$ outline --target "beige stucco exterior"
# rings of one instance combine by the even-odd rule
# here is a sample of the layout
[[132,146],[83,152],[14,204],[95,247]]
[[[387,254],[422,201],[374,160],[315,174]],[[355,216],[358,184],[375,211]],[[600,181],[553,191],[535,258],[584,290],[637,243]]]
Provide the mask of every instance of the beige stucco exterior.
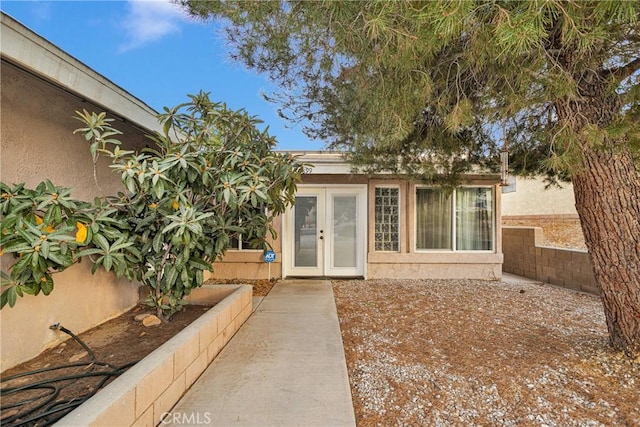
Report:
[[573,187],[572,183],[562,183],[560,188],[553,186],[546,188],[546,184],[542,178],[532,178],[516,177],[516,191],[502,194],[502,214],[503,218],[512,217],[567,216],[577,217]]
[[[501,202],[501,192],[497,177],[492,175],[469,176],[466,185],[492,187],[495,198],[494,213],[494,250],[489,252],[416,251],[415,246],[415,189],[418,184],[403,177],[380,176],[369,176],[361,174],[344,173],[350,169],[336,153],[316,153],[301,153],[301,159],[316,165],[303,178],[301,186],[325,187],[329,188],[359,184],[367,187],[367,236],[365,267],[363,277],[370,278],[435,278],[439,279],[470,278],[490,280],[498,280],[501,276],[503,256],[502,252],[500,220]],[[396,253],[374,251],[374,193],[376,186],[393,186],[400,189],[401,218],[400,223],[400,250]],[[214,264],[214,272],[210,277],[223,279],[240,278],[267,279],[268,267],[259,251],[229,251],[222,262]],[[278,239],[272,243],[277,254],[277,262],[271,266],[271,277],[281,277],[283,271],[283,243]],[[274,224],[279,236],[287,236],[288,230],[282,230],[282,222],[280,219]]]
[[223,259],[213,263],[213,273],[206,273],[205,279],[234,279],[238,278],[243,279],[257,279],[278,278],[282,277],[282,240],[279,238],[282,234],[282,217],[279,216],[274,219],[273,226],[277,232],[278,238],[274,239],[268,236],[267,240],[270,245],[272,250],[276,253],[276,261],[269,266],[263,259],[263,252],[259,250],[237,250],[229,249]]
[[13,308],[5,307],[0,313],[0,331],[1,351],[0,370],[4,370],[38,355],[41,351],[69,338],[66,334],[49,329],[50,325],[58,323],[75,333],[80,333],[115,317],[134,306],[138,300],[137,287],[126,280],[115,280],[112,275],[101,270],[92,275],[90,271],[91,266],[86,263],[82,265],[76,265],[54,276],[55,289],[50,295],[26,296],[20,299]]
[[[416,251],[415,236],[415,201],[416,187],[422,184],[401,178],[389,179],[371,178],[368,183],[369,196],[368,201],[369,214],[368,239],[367,278],[422,278],[445,279],[472,278],[490,280],[498,280],[501,276],[501,268],[503,257],[501,249],[501,229],[496,225],[500,223],[500,210],[501,196],[500,187],[493,176],[474,176],[467,179],[465,185],[493,187],[494,200],[494,250],[489,252]],[[374,251],[374,228],[371,220],[374,216],[374,192],[376,186],[390,186],[399,187],[402,218],[400,222],[400,249],[399,253],[378,252]]]
[[[146,134],[159,130],[154,111],[139,100],[2,13],[1,124],[1,180],[6,183],[24,183],[31,187],[48,178],[58,185],[73,188],[75,197],[90,201],[94,196],[115,193],[121,188],[119,176],[111,172],[105,159],[100,159],[94,169],[87,142],[72,132],[82,124],[72,117],[77,110],[104,111],[116,119],[114,126],[124,133],[124,149],[140,149],[147,143]],[[415,251],[415,183],[401,176],[355,174],[339,153],[325,152],[300,152],[292,153],[315,166],[306,171],[302,185],[324,188],[349,187],[363,189],[361,198],[366,205],[363,215],[366,226],[359,241],[364,264],[362,278],[476,278],[492,280],[500,278],[502,259],[500,221],[501,197],[498,175],[476,175],[467,177],[469,185],[491,187],[494,195],[494,243],[491,252]],[[103,271],[91,276],[88,263],[83,263],[54,276],[55,288],[51,296],[22,297],[15,307],[0,311],[1,343],[0,371],[32,357],[61,340],[60,334],[49,329],[50,324],[59,323],[77,334],[120,314],[135,305],[138,299],[137,286]],[[264,262],[262,252],[253,250],[229,250],[223,259],[214,263],[214,272],[207,278],[246,279],[282,277],[287,257],[283,240],[290,231],[284,226],[283,216],[273,222],[279,238],[269,241],[278,258],[271,266]],[[397,253],[376,252],[374,248],[374,192],[377,185],[393,185],[400,188],[400,247]],[[12,258],[4,255],[1,267],[6,271]]]
[[[90,200],[96,195],[115,194],[122,189],[119,177],[108,167],[109,161],[105,158],[99,158],[96,169],[97,183],[93,177],[93,164],[88,144],[81,135],[74,135],[72,131],[81,126],[81,122],[73,118],[76,110],[102,111],[101,107],[85,102],[26,72],[3,61],[1,73],[2,131],[1,148],[2,152],[1,171],[3,182],[12,183],[24,182],[27,187],[33,187],[47,178],[57,185],[73,188],[73,195],[79,199]],[[117,122],[113,125],[125,133],[123,137],[127,144],[140,146],[146,142],[141,131],[124,122]]]
[[[2,62],[0,71],[1,85],[1,150],[0,179],[7,184],[24,182],[29,188],[48,178],[57,185],[73,188],[73,197],[90,201],[95,195],[114,194],[120,187],[119,177],[109,169],[107,161],[100,160],[96,168],[97,184],[94,180],[94,169],[88,145],[82,136],[72,134],[82,124],[73,118],[75,110],[109,111],[118,119],[114,125],[125,133],[126,146],[132,148],[141,147],[146,141],[144,134],[151,131],[139,125],[156,123],[153,110],[7,16],[2,14]],[[88,262],[71,268],[54,276],[55,289],[51,295],[28,296],[21,298],[13,308],[6,307],[0,311],[1,345],[0,370],[5,370],[40,353],[45,348],[51,346],[65,338],[64,334],[50,330],[48,326],[58,322],[75,333],[82,332],[120,314],[137,303],[137,285],[101,271],[92,276]],[[14,260],[6,254],[0,260],[1,266],[4,271]]]

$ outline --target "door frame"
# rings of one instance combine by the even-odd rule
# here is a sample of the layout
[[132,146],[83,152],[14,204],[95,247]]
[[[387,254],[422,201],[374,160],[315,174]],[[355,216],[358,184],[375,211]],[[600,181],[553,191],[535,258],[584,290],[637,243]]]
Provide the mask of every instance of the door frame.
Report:
[[[319,226],[323,226],[325,239],[319,246],[318,250],[322,252],[322,265],[316,268],[310,267],[294,267],[294,231],[295,221],[293,217],[293,208],[288,209],[283,215],[281,235],[282,239],[282,272],[284,277],[366,277],[367,269],[367,263],[368,197],[367,184],[338,184],[326,185],[300,184],[295,195],[321,195],[322,199],[317,202],[323,208],[322,219],[319,212],[317,215]],[[344,272],[340,272],[340,268],[332,268],[330,264],[331,260],[330,251],[333,242],[327,239],[333,238],[333,224],[330,220],[333,207],[331,196],[335,194],[355,194],[357,198],[356,257],[357,268],[344,268]]]

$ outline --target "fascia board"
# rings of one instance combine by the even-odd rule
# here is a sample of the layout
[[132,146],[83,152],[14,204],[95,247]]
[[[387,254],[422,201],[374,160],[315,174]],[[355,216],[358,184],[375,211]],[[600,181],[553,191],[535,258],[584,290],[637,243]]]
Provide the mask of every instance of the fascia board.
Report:
[[156,117],[157,112],[142,101],[49,42],[3,12],[1,16],[0,50],[2,58],[31,73],[43,78],[52,84],[75,94],[80,98],[109,110],[126,120],[150,131],[161,131],[161,127]]

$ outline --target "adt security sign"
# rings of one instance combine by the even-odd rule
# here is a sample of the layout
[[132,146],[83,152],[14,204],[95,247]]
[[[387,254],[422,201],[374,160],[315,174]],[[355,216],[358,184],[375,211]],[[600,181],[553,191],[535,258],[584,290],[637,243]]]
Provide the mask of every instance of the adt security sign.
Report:
[[269,281],[271,278],[271,270],[270,272],[271,265],[276,259],[276,253],[272,250],[268,250],[264,252],[263,257],[264,261],[269,264],[268,265],[268,275]]
[[264,252],[263,258],[266,263],[273,263],[276,259],[276,253],[272,250],[268,250]]

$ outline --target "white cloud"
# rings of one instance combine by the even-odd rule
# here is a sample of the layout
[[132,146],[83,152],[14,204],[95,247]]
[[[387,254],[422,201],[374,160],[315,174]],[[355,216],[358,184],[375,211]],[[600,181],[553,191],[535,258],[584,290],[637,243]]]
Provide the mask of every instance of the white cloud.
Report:
[[140,47],[146,44],[157,41],[168,35],[180,32],[180,24],[188,19],[185,14],[176,4],[171,4],[169,0],[127,0],[127,12],[121,24],[126,36],[127,40],[121,47],[121,52],[132,50]]
[[31,8],[31,12],[33,16],[37,18],[37,20],[42,21],[49,21],[51,18],[51,2],[43,2],[39,1],[37,2],[33,2],[33,6]]

